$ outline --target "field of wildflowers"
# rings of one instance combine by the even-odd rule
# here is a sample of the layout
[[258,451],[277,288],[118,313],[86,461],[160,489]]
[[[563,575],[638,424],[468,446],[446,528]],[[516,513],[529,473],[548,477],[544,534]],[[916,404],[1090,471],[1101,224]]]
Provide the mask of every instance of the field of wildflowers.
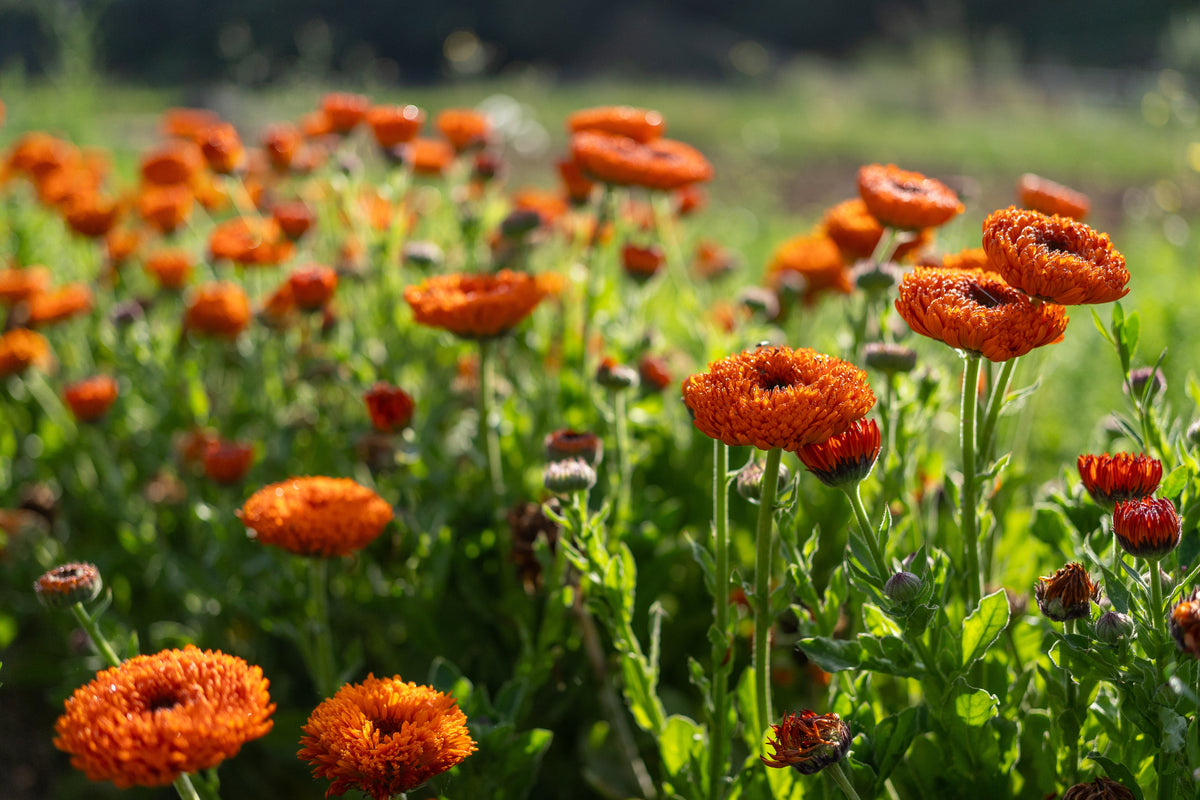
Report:
[[[15,720],[4,740],[13,791],[32,796],[607,798],[1197,797],[1200,763],[1200,428],[1189,340],[1145,354],[1140,294],[1171,285],[1150,256],[1171,249],[1142,230],[1123,238],[1089,226],[1090,197],[1043,176],[1012,175],[1011,206],[972,208],[968,176],[932,177],[904,166],[871,162],[844,174],[844,201],[759,249],[770,254],[759,264],[721,238],[730,211],[705,189],[715,172],[709,156],[669,134],[664,114],[623,105],[575,109],[562,120],[566,143],[535,189],[511,182],[506,144],[486,110],[467,106],[430,110],[337,91],[302,116],[249,130],[202,108],[163,109],[156,139],[126,171],[107,153],[40,130],[0,129],[0,532],[0,698]],[[1082,418],[1089,382],[1122,389],[1101,416]],[[1050,406],[1061,441],[1030,444],[1031,415]],[[1071,460],[1046,466],[1065,441]]]

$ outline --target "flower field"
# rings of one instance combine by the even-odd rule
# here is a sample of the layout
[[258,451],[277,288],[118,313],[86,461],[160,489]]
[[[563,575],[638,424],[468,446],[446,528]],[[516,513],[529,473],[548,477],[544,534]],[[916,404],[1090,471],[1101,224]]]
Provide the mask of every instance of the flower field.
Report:
[[[0,759],[14,797],[732,798],[1185,798],[1200,791],[1200,396],[1194,348],[1200,322],[1188,301],[1199,287],[1187,175],[1177,203],[1155,194],[1171,176],[1153,174],[1117,189],[1124,165],[1080,187],[1040,167],[988,179],[894,160],[886,142],[858,165],[824,167],[831,195],[795,214],[754,206],[745,184],[770,170],[675,132],[672,115],[638,105],[579,105],[545,121],[553,144],[535,151],[508,106],[490,101],[396,103],[353,92],[324,92],[297,115],[247,120],[187,106],[155,108],[147,142],[99,147],[25,122],[46,116],[0,97],[0,212],[0,699],[8,719]],[[1151,195],[1171,216],[1165,224],[1137,204]]]

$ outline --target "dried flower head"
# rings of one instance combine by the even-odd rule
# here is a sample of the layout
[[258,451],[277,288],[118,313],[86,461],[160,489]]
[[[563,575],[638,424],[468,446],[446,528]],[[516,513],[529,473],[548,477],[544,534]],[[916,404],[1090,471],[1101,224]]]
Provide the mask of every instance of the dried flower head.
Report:
[[71,755],[71,763],[94,781],[112,781],[117,787],[168,785],[182,774],[208,769],[235,755],[245,742],[264,736],[272,727],[270,717],[275,708],[268,695],[268,683],[259,667],[223,653],[189,646],[182,650],[168,650],[152,655],[137,656],[116,667],[102,671],[65,702],[65,712],[56,723],[55,746]]
[[507,517],[512,539],[511,559],[515,565],[519,576],[527,592],[532,592],[540,586],[542,581],[542,567],[535,550],[535,544],[540,538],[546,542],[551,552],[556,549],[560,532],[559,525],[546,514],[542,504],[533,502],[517,504],[509,510]]
[[415,406],[413,398],[401,388],[382,381],[374,384],[363,396],[370,418],[375,429],[385,433],[403,429],[409,425],[414,414]]
[[1103,455],[1080,455],[1077,460],[1077,467],[1083,486],[1097,504],[1111,512],[1116,504],[1122,501],[1148,498],[1156,491],[1163,474],[1163,465],[1158,459],[1141,454],[1118,453],[1111,456],[1105,452]]
[[570,132],[593,131],[611,135],[624,136],[639,142],[647,142],[661,137],[665,132],[666,126],[662,115],[656,111],[626,106],[606,106],[579,110],[569,115],[567,119],[567,127]]
[[1019,179],[1017,185],[1017,193],[1021,203],[1026,208],[1050,215],[1058,215],[1082,221],[1090,212],[1090,200],[1086,195],[1071,188],[1031,173],[1025,173]]
[[1049,303],[1035,304],[1025,295],[998,278],[982,272],[918,267],[902,278],[895,307],[913,331],[960,349],[981,354],[993,362],[1001,362],[1026,354],[1037,347],[1061,341],[1068,319],[1063,308]]
[[22,373],[32,366],[44,369],[51,364],[51,353],[49,343],[40,333],[24,328],[16,328],[0,335],[0,378]]
[[798,714],[788,713],[783,716],[780,725],[771,725],[774,738],[766,743],[775,751],[769,756],[760,756],[762,762],[768,766],[778,768],[792,767],[802,774],[813,774],[843,759],[849,750],[852,739],[848,725],[835,713],[819,715],[809,709]]
[[57,566],[40,576],[34,584],[35,592],[39,601],[48,608],[65,608],[78,603],[87,603],[99,597],[103,584],[99,570],[91,563],[75,562]]
[[859,483],[870,474],[881,449],[881,437],[878,425],[874,420],[859,419],[853,422],[849,429],[822,442],[803,446],[796,453],[808,470],[827,486],[838,488]]
[[584,130],[571,136],[572,156],[583,172],[598,181],[618,185],[631,185],[660,190],[676,189],[685,185],[706,181],[712,177],[712,166],[701,153],[689,145],[674,140],[662,139],[640,142],[625,136],[615,136]]
[[488,116],[480,111],[468,108],[454,108],[441,111],[435,118],[435,127],[458,152],[484,145],[491,133],[492,125]]
[[247,327],[251,316],[249,300],[241,286],[227,282],[215,282],[198,287],[188,303],[184,320],[184,329],[213,336],[234,339]]
[[956,193],[944,184],[917,172],[903,170],[893,165],[872,164],[861,167],[858,174],[858,184],[860,195],[871,215],[882,224],[901,229],[920,229],[940,226],[965,210]]
[[821,234],[797,236],[787,240],[777,247],[767,268],[767,274],[773,286],[779,287],[787,277],[799,275],[803,278],[803,299],[806,304],[812,304],[818,297],[828,292],[847,294],[852,292],[853,286],[839,247],[832,238]]
[[325,796],[340,796],[354,788],[377,800],[386,800],[420,786],[459,763],[477,749],[468,729],[466,717],[453,698],[429,687],[402,681],[399,676],[376,678],[371,674],[360,684],[347,684],[313,711],[304,727],[298,758],[311,764],[315,776],[334,781]]
[[299,555],[342,556],[356,552],[377,538],[393,516],[392,507],[372,490],[350,479],[322,477],[298,477],[264,487],[253,494],[238,512],[239,517],[261,542],[283,548]]
[[1090,613],[1090,602],[1099,602],[1101,592],[1100,587],[1092,582],[1086,570],[1081,564],[1073,562],[1061,567],[1053,576],[1039,578],[1035,588],[1035,595],[1039,608],[1043,614],[1053,621],[1062,622],[1087,617]]
[[1117,503],[1113,512],[1113,529],[1118,542],[1125,551],[1134,556],[1156,561],[1174,550],[1180,541],[1182,521],[1172,501],[1166,498],[1143,498],[1121,501]]
[[865,415],[876,402],[863,370],[841,360],[812,350],[777,346],[749,350],[710,364],[707,372],[690,375],[682,384],[683,400],[692,413],[695,426],[707,435],[732,446],[751,445],[765,450],[775,448],[796,451],[805,445],[823,441],[848,429],[854,421]]
[[983,247],[1005,281],[1035,298],[1062,305],[1096,304],[1116,301],[1127,293],[1130,274],[1126,268],[1124,256],[1116,250],[1108,236],[1070,218],[1011,207],[993,212],[983,223]]
[[84,422],[93,422],[103,417],[115,401],[119,392],[117,380],[107,375],[96,375],[68,385],[63,392],[64,400],[77,420]]
[[1091,782],[1076,784],[1068,788],[1062,795],[1062,800],[1135,800],[1135,794],[1123,784],[1105,777],[1098,777]]
[[465,338],[490,338],[506,333],[530,315],[546,294],[544,282],[527,273],[502,270],[494,274],[455,274],[432,277],[420,284],[406,288],[404,295],[418,323],[447,330]]

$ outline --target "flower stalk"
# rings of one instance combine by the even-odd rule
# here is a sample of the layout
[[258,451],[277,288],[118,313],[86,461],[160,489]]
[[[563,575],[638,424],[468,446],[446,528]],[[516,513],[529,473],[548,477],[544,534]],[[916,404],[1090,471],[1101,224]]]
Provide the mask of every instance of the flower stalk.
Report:
[[479,439],[483,443],[485,460],[493,494],[497,497],[503,496],[505,490],[500,458],[498,433],[493,422],[495,395],[495,341],[486,338],[480,340],[480,372],[479,389],[480,393],[479,424]]
[[975,609],[982,596],[982,576],[980,567],[976,512],[977,494],[976,451],[976,414],[978,403],[976,397],[980,368],[980,355],[976,353],[966,353],[960,420],[960,436],[963,476],[961,494],[961,534],[964,542],[967,597],[967,614]]
[[728,644],[722,645],[721,640],[727,637],[729,629],[729,583],[730,579],[728,525],[728,445],[714,438],[713,501],[714,565],[714,616],[715,626],[720,636],[712,649],[712,710],[710,722],[710,753],[709,758],[710,800],[720,800],[724,795],[724,781],[728,763],[729,735],[726,729],[728,676],[732,657]]
[[765,725],[772,719],[770,685],[770,631],[772,626],[770,594],[770,579],[773,544],[774,509],[782,452],[782,448],[773,448],[767,451],[761,488],[760,503],[756,532],[755,565],[755,606],[753,663],[754,667],[756,711],[760,725]]

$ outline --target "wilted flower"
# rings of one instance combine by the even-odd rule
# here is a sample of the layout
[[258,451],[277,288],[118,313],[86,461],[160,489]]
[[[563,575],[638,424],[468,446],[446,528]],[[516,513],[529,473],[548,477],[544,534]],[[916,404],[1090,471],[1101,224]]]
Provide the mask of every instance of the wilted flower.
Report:
[[940,226],[965,210],[957,195],[946,185],[917,172],[903,170],[893,165],[872,164],[861,167],[858,174],[859,193],[871,215],[883,224],[902,229],[920,229]]
[[881,450],[881,436],[877,423],[873,420],[860,419],[853,422],[847,430],[824,441],[803,446],[795,452],[809,471],[828,487],[839,488],[859,483],[869,475]]
[[849,726],[835,713],[819,715],[810,710],[804,710],[800,714],[786,713],[780,724],[771,726],[774,739],[766,743],[775,750],[770,757],[760,756],[763,763],[774,768],[792,767],[802,774],[813,774],[843,759],[849,750],[851,742]]
[[1136,800],[1133,792],[1122,784],[1105,777],[1097,777],[1093,782],[1076,784],[1067,789],[1062,796],[1062,800]]
[[252,495],[238,512],[239,517],[261,542],[283,548],[299,555],[342,556],[356,552],[377,538],[393,516],[392,507],[372,490],[349,479],[322,477],[299,477],[264,487]]
[[1102,455],[1080,455],[1077,460],[1077,468],[1084,488],[1097,504],[1111,512],[1116,504],[1122,501],[1146,498],[1152,496],[1162,479],[1163,465],[1159,460],[1142,454],[1117,453],[1111,456],[1106,453]]
[[1039,578],[1035,587],[1035,595],[1039,608],[1043,614],[1053,621],[1062,622],[1087,617],[1090,613],[1090,602],[1099,602],[1101,592],[1100,587],[1092,582],[1086,570],[1081,564],[1072,562],[1061,568],[1052,576]]
[[58,566],[41,575],[33,585],[39,601],[48,608],[65,608],[78,603],[88,603],[98,597],[102,589],[103,583],[98,569],[91,563],[75,562]]
[[1113,512],[1113,530],[1118,542],[1125,551],[1134,556],[1156,561],[1174,550],[1180,541],[1182,521],[1172,501],[1166,498],[1143,498],[1121,501],[1117,503]]

